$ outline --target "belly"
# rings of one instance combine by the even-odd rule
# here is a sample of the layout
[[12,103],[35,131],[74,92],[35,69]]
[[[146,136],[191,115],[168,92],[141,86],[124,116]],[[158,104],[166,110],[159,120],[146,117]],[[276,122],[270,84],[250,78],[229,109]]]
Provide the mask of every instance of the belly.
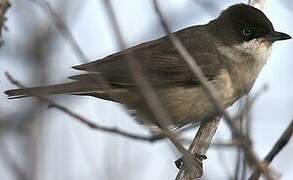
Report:
[[[193,87],[179,87],[171,89],[167,89],[161,92],[160,92],[164,106],[168,112],[172,119],[175,127],[182,126],[189,123],[193,122],[197,122],[211,118],[217,112],[214,106],[204,89],[200,86],[195,86]],[[234,98],[234,91],[229,73],[225,70],[222,70],[220,74],[217,78],[210,82],[210,85],[214,86],[217,94],[221,102],[226,108],[230,106],[234,103],[237,98]]]

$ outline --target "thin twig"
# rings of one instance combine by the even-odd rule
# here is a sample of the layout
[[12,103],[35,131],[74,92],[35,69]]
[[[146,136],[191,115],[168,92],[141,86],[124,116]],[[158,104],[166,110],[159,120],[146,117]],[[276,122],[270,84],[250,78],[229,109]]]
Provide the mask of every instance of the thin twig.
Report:
[[189,65],[191,71],[201,84],[211,102],[221,114],[225,120],[229,127],[232,133],[235,137],[239,138],[240,142],[242,142],[241,146],[247,158],[248,162],[251,166],[256,166],[266,177],[266,178],[271,180],[274,179],[267,168],[266,164],[260,162],[253,150],[251,149],[247,140],[245,136],[241,133],[239,129],[233,121],[231,117],[225,109],[218,96],[214,88],[209,84],[207,79],[196,62],[176,36],[170,30],[160,10],[158,5],[157,0],[153,0],[154,7],[157,14],[165,31],[169,37],[171,42],[178,51],[178,53],[182,56],[184,61]]
[[[142,68],[132,55],[130,51],[129,53],[124,54],[128,64],[129,69],[131,73],[133,79],[138,86],[137,87],[141,94],[147,106],[153,114],[157,124],[158,124],[161,129],[163,134],[172,142],[177,149],[182,155],[187,167],[191,167],[190,165],[195,163],[191,155],[183,146],[178,139],[167,127],[168,122],[171,122],[169,117],[162,105],[157,95],[149,82],[148,82],[146,77],[144,76]],[[128,48],[121,32],[110,1],[108,0],[104,0],[103,2],[106,8],[106,12],[107,12],[117,40],[118,45],[121,50]]]
[[21,167],[19,163],[18,164],[15,158],[14,158],[8,148],[8,147],[3,138],[2,137],[0,141],[1,146],[0,150],[1,158],[7,165],[12,171],[14,175],[15,175],[18,180],[26,180],[28,179],[25,173]]
[[[81,62],[87,62],[87,58],[79,46],[68,28],[65,23],[52,8],[50,4],[48,2],[44,1],[40,2],[41,1],[30,0],[34,3],[40,7],[43,11],[47,13],[47,14],[55,24],[56,28],[60,31],[62,36],[67,40],[72,49],[78,57],[79,58]],[[71,116],[74,114],[75,118],[79,120],[83,123],[87,125],[88,127],[99,130],[106,131],[112,133],[116,133],[123,136],[134,139],[152,142],[159,140],[163,138],[162,136],[144,136],[126,132],[121,130],[117,128],[111,128],[105,127],[92,123],[88,120],[72,112],[70,112]],[[99,83],[101,82],[102,86],[108,91],[112,98],[112,94],[110,90],[111,88],[109,84],[104,78],[99,76]],[[68,114],[70,110],[57,104],[50,100],[50,102],[46,101],[52,107],[58,108],[64,112]],[[30,94],[34,94],[34,96],[36,96],[34,92],[29,92]],[[40,94],[37,96],[40,100]],[[41,97],[47,99],[45,100],[49,100],[43,96],[41,96]]]
[[46,12],[51,21],[52,21],[57,29],[60,33],[62,37],[66,40],[71,47],[73,51],[77,56],[81,63],[85,63],[88,62],[88,59],[81,49],[77,42],[73,36],[71,32],[62,18],[54,11],[49,2],[44,1],[32,0],[30,1],[34,3],[39,7],[45,12]]
[[[239,119],[238,123],[241,131],[246,137],[249,143],[252,144],[251,142],[250,133],[250,123],[251,121],[249,117],[250,113],[250,111],[252,108],[257,99],[268,89],[268,85],[264,85],[259,91],[255,93],[252,97],[249,95],[245,97],[239,101],[239,112],[235,117],[234,115],[233,119],[237,120]],[[235,165],[234,178],[235,179],[245,179],[247,166],[246,165],[246,161],[241,150],[241,146],[238,146],[237,148]],[[233,138],[235,139],[236,138],[237,140],[237,137]]]
[[[262,88],[253,95],[246,96],[246,99],[245,99],[243,107],[239,110],[239,112],[232,118],[236,120],[240,119],[245,118],[244,116],[247,116],[255,103],[263,94],[264,93],[268,90],[268,86],[266,85],[265,84]],[[248,131],[247,129],[248,132],[244,133],[247,135],[249,134],[249,129]],[[244,96],[243,98],[245,98]]]
[[[198,130],[196,135],[191,144],[189,148],[189,150],[192,154],[203,155],[206,153],[209,147],[213,137],[219,125],[220,120],[219,116],[207,122],[203,122]],[[184,168],[181,168],[176,178],[176,180],[187,180],[192,179],[190,176],[189,172],[184,170]],[[192,168],[193,174],[194,174],[198,175],[196,176],[197,178],[202,176],[203,172],[202,163],[201,166],[196,166]]]
[[264,10],[265,5],[266,1],[267,0],[249,0],[248,4],[249,4],[261,10]]
[[7,0],[0,0],[0,48],[3,43],[2,39],[1,41],[2,33],[2,27],[5,31],[5,28],[7,31],[7,27],[4,24],[6,20],[5,15],[5,14],[7,10],[10,6],[11,5],[9,1]]
[[[222,141],[212,142],[210,144],[210,148],[234,148],[238,146],[240,146],[241,143],[240,142],[236,140],[231,140],[233,141],[226,141],[228,142],[223,141],[222,143]],[[181,138],[180,141],[183,142],[187,144],[191,144],[193,140],[194,139],[191,139]],[[201,142],[199,141],[197,145],[199,146],[206,144],[206,142]]]
[[[268,164],[270,164],[272,161],[276,156],[276,155],[280,153],[280,152],[290,140],[292,136],[293,132],[293,119],[286,129],[282,134],[273,147],[264,159],[264,162]],[[250,180],[258,180],[261,174],[260,174],[259,170],[256,169],[252,174],[249,179]]]
[[227,119],[232,122],[233,121],[232,119],[223,106],[223,105],[219,99],[218,95],[215,90],[209,83],[207,79],[201,70],[197,63],[190,54],[179,39],[176,37],[174,33],[172,33],[169,27],[166,22],[166,21],[161,12],[158,5],[157,0],[153,0],[154,8],[165,31],[168,35],[171,41],[171,42],[178,51],[178,52],[182,57],[185,62],[189,65],[190,69],[195,77],[197,77],[197,78],[203,87],[208,96],[210,100],[221,114]]
[[24,86],[19,82],[13,78],[10,74],[6,72],[5,74],[11,83],[24,90],[30,95],[34,96],[40,100],[44,102],[48,103],[49,107],[52,107],[57,109],[72,117],[77,120],[81,123],[87,126],[92,129],[98,130],[114,134],[129,138],[136,140],[140,140],[144,141],[153,142],[159,139],[160,139],[160,137],[152,136],[145,136],[127,132],[119,129],[118,128],[108,127],[102,126],[92,122],[89,120],[73,112],[67,108],[54,102],[46,97],[36,92],[30,91]]
[[[67,42],[71,48],[73,52],[74,52],[81,63],[85,63],[88,62],[88,59],[74,38],[71,32],[64,21],[58,14],[51,6],[49,2],[43,1],[30,0],[38,6],[50,17],[51,21],[54,22],[55,26],[59,31],[63,37]],[[109,96],[109,97],[113,97],[114,100],[117,96],[117,95],[110,90],[112,90],[111,86],[108,81],[104,78],[102,74],[100,74],[97,78],[93,73],[92,77],[93,76],[92,80],[96,80],[98,84],[100,84],[102,88],[106,90]]]

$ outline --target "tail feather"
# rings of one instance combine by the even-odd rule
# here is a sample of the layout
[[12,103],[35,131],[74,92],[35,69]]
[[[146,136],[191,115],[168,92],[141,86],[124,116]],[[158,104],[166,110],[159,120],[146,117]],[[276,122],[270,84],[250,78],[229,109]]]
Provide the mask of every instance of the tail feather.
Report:
[[42,86],[27,88],[26,90],[22,89],[16,89],[8,90],[4,92],[8,97],[9,99],[13,99],[18,98],[27,97],[31,96],[29,92],[31,91],[34,92],[41,94],[47,95],[58,94],[82,94],[91,92],[99,90],[97,89],[99,88],[92,86],[88,86],[83,84],[79,82],[71,82],[69,83],[60,84],[54,85]]

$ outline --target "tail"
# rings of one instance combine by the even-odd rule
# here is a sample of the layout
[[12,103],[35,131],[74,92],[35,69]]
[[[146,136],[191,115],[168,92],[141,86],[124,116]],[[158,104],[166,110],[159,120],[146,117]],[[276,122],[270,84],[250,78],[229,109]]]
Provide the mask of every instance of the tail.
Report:
[[77,81],[75,82],[71,82],[62,84],[43,86],[33,87],[25,89],[16,89],[8,90],[4,92],[8,97],[10,99],[14,99],[18,98],[27,97],[31,96],[29,92],[34,92],[45,95],[62,94],[87,94],[98,90],[97,87],[89,86],[87,86]]

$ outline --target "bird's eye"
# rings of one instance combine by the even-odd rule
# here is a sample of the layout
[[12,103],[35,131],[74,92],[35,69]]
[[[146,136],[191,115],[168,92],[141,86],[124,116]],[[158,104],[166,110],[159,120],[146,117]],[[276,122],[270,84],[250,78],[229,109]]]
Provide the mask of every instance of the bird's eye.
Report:
[[252,29],[248,28],[244,28],[242,31],[242,34],[245,36],[251,36],[252,34]]

